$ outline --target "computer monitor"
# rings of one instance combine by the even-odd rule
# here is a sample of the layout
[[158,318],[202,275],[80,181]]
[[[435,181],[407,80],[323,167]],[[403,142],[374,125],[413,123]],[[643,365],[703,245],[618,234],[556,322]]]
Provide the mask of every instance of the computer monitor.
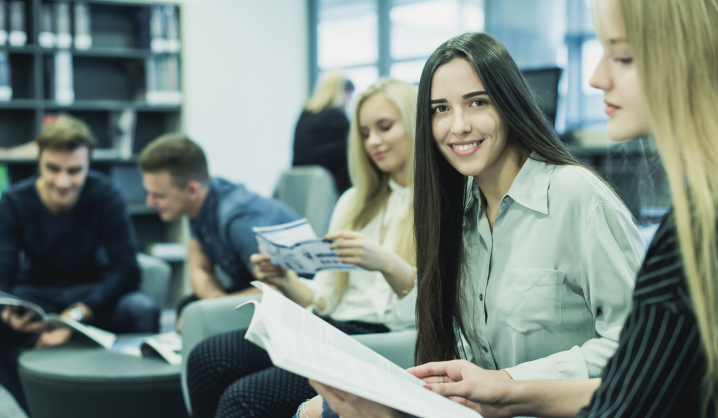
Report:
[[561,68],[556,67],[552,68],[534,69],[522,70],[522,73],[539,104],[541,108],[554,126],[555,124],[558,101],[558,88],[561,72]]

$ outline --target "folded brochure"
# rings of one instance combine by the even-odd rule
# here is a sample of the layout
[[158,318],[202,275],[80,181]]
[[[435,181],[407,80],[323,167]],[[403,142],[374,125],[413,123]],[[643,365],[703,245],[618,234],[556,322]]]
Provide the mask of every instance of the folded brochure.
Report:
[[331,243],[317,236],[306,219],[302,219],[294,222],[267,227],[253,227],[260,249],[269,256],[272,263],[286,269],[290,269],[301,274],[312,274],[322,270],[338,270],[342,271],[361,270],[358,266],[340,262],[337,251],[330,248]]

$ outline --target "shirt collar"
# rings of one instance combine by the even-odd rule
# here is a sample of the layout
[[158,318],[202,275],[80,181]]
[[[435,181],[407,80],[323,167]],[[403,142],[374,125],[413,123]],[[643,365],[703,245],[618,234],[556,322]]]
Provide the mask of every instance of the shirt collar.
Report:
[[209,190],[206,197],[199,214],[195,219],[190,219],[190,222],[196,224],[202,223],[210,218],[210,213],[214,212],[216,209],[218,199],[216,187],[212,187],[215,185],[210,182]]
[[400,193],[409,191],[409,188],[400,185],[391,178],[389,178],[388,184],[390,189],[394,192],[398,192]]
[[526,161],[506,194],[518,203],[527,208],[543,214],[548,214],[548,195],[549,181],[552,173],[556,165],[538,160],[540,157],[534,152]]
[[[548,214],[548,195],[549,181],[552,173],[557,165],[541,161],[539,156],[534,152],[530,156],[525,163],[514,180],[509,190],[506,194],[519,204],[527,208],[543,214]],[[480,190],[477,183],[471,178],[469,178],[465,211],[469,210],[475,202],[481,202]]]

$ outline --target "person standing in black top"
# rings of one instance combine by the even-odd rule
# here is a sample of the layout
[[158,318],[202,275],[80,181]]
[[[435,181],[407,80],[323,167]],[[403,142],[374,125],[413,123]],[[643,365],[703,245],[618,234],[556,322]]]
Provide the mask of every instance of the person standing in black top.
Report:
[[[18,183],[0,199],[0,290],[39,305],[49,313],[56,313],[115,332],[158,333],[160,309],[149,296],[139,291],[140,271],[136,260],[137,246],[135,235],[122,194],[107,176],[89,170],[90,153],[96,142],[86,125],[73,117],[64,115],[57,118],[37,139],[39,147],[39,175]],[[28,346],[43,347],[63,344],[69,340],[72,332],[69,328],[49,329],[46,323],[37,320],[32,311],[25,313],[14,307],[6,306],[2,311],[0,327],[0,381],[23,406],[24,401],[17,374],[17,358],[21,349]]]
[[[502,379],[464,360],[432,363],[409,369],[412,374],[424,380],[426,388],[466,405],[487,417],[502,417],[519,415],[592,418],[625,417],[715,417],[718,413],[718,121],[714,114],[718,106],[718,4],[712,0],[595,0],[596,31],[606,49],[590,82],[593,87],[603,90],[609,119],[608,135],[617,142],[652,134],[668,176],[672,197],[672,208],[655,235],[638,276],[630,313],[619,340],[619,346],[599,379],[570,381],[517,381]],[[332,408],[344,418],[400,416],[398,412],[315,382],[314,386]],[[308,417],[321,417],[321,411],[308,409]]]
[[349,178],[347,164],[347,141],[350,125],[344,110],[354,91],[354,84],[349,80],[344,78],[341,70],[335,70],[323,74],[318,83],[312,96],[306,104],[295,129],[295,136],[293,148],[294,153],[292,166],[319,165],[328,169],[334,178],[339,196],[351,186]]

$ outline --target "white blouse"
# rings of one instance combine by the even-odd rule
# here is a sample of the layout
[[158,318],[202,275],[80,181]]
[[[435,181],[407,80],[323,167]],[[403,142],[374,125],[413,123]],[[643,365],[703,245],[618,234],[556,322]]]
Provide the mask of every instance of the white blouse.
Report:
[[630,310],[635,278],[645,252],[645,243],[628,210],[607,186],[586,169],[574,166],[558,166],[529,158],[499,205],[499,212],[491,232],[477,184],[473,183],[464,219],[464,242],[466,253],[463,278],[464,288],[464,319],[472,361],[485,369],[504,369],[516,380],[543,379],[585,379],[600,376],[603,368],[617,347],[619,335]]
[[[340,321],[358,321],[382,324],[393,330],[415,326],[414,311],[415,298],[398,298],[381,272],[360,270],[348,272],[348,285],[345,293],[339,294],[334,271],[319,271],[312,280],[301,279],[313,292],[315,301],[322,297],[326,303],[325,310],[315,310],[319,314]],[[401,221],[412,203],[411,190],[407,187],[403,187],[389,179],[389,186],[392,191],[385,208],[364,227],[359,232],[378,243],[380,239],[382,224],[388,227],[381,246],[393,252],[400,236],[399,231]],[[355,189],[351,188],[340,197],[333,212],[329,230],[333,232],[339,230],[350,208],[354,203]]]

